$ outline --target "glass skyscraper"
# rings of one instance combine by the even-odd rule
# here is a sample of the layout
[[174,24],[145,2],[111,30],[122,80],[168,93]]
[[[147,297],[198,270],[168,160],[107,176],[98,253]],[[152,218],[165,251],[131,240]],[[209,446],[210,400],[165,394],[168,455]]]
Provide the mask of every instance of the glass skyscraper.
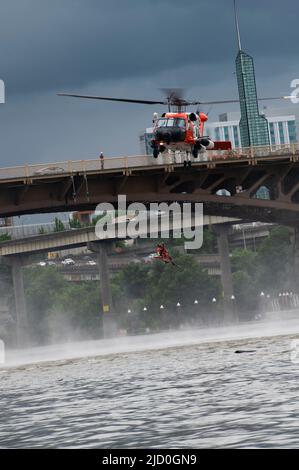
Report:
[[255,75],[253,58],[249,55],[240,49],[236,59],[236,68],[241,112],[240,129],[241,141],[242,147],[246,147],[264,145],[269,145],[270,143],[267,118],[259,114]]

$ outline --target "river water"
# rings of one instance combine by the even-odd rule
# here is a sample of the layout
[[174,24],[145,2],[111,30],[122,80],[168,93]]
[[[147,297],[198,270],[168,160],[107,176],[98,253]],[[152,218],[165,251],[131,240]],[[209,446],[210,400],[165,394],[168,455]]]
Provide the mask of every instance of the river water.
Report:
[[[166,333],[141,337],[63,345],[8,353],[6,363],[0,370],[0,448],[10,448],[216,448],[233,447],[244,448],[299,447],[299,364],[290,357],[292,340],[299,337],[299,321],[285,324],[265,325],[246,325],[230,328],[209,329]],[[236,354],[235,350],[254,350],[250,353]]]

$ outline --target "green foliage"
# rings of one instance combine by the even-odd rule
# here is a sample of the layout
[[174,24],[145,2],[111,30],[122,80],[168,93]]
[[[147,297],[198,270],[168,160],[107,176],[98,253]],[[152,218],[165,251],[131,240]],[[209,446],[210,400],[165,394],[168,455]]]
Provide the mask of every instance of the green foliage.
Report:
[[270,234],[259,247],[257,255],[258,263],[258,271],[257,276],[261,291],[262,290],[273,292],[282,289],[287,289],[291,288],[292,280],[291,272],[292,272],[293,257],[292,255],[293,251],[289,231],[286,227],[276,227],[271,230]]
[[[149,265],[133,264],[129,265],[115,277],[114,283],[117,293],[115,298],[121,324],[130,327],[131,315],[127,316],[127,308],[132,306],[136,315],[135,320],[140,328],[150,327],[155,329],[166,328],[170,326],[176,326],[180,323],[190,321],[195,314],[206,312],[211,308],[211,300],[214,296],[220,298],[220,285],[219,280],[211,277],[198,264],[191,256],[172,251],[175,260],[179,267],[164,264],[157,259]],[[195,313],[194,299],[200,299],[200,304]],[[179,314],[176,302],[180,302],[183,308]],[[160,305],[165,305],[165,309],[161,312]],[[147,311],[142,310],[146,305]]]
[[12,239],[11,235],[7,233],[4,233],[0,235],[0,242],[9,241]]
[[174,253],[174,258],[179,268],[158,261],[153,264],[150,271],[148,283],[150,287],[147,292],[146,299],[149,306],[154,308],[159,306],[164,303],[174,307],[178,301],[187,306],[193,305],[194,300],[200,297],[202,303],[207,303],[212,297],[220,295],[216,280],[209,277],[206,271],[201,268],[197,262],[193,260],[192,256],[183,254]]
[[9,305],[13,305],[13,291],[12,276],[11,267],[3,264],[0,264],[0,302],[2,302],[5,304]]
[[47,320],[47,315],[55,300],[56,295],[61,291],[66,288],[66,282],[63,277],[58,271],[56,267],[36,267],[24,269],[25,289],[28,315],[32,339],[42,343],[49,339]]
[[75,336],[100,336],[101,324],[99,290],[93,282],[85,283],[72,284],[66,281],[56,268],[56,266],[37,268],[25,268],[25,288],[28,312],[32,339],[41,343],[50,341],[65,340]]
[[216,236],[212,229],[208,227],[204,227],[203,232],[203,243],[202,247],[198,250],[195,250],[201,254],[211,254],[217,252],[217,247],[216,249],[217,243]]
[[54,232],[58,232],[63,231],[65,230],[65,226],[61,220],[56,217],[54,220]]
[[256,270],[257,254],[252,251],[253,250],[242,249],[238,248],[238,249],[233,250],[231,261],[232,270],[235,272],[238,271],[243,271],[247,272],[250,276],[253,276],[256,272]]
[[271,231],[268,237],[261,243],[256,252],[249,250],[237,249],[233,251],[231,260],[233,273],[234,291],[239,312],[242,314],[258,310],[260,306],[260,295],[261,291],[271,294],[277,294],[281,290],[291,290],[293,279],[293,269],[292,248],[289,229],[282,227],[275,227]]
[[76,284],[69,283],[64,289],[59,291],[55,297],[53,306],[48,313],[48,323],[50,336],[60,340],[64,340],[69,337],[77,336],[82,338],[82,336],[98,338],[101,330],[101,311],[99,289],[96,283],[86,282]]
[[149,269],[148,265],[144,264],[139,264],[131,263],[125,267],[118,273],[114,276],[113,281],[114,291],[118,298],[143,298],[145,295],[148,283],[149,273]]
[[117,242],[116,240],[115,247],[118,248],[124,249],[126,248],[126,244],[124,240],[118,240]]
[[[180,253],[167,241],[166,246],[170,248],[171,254],[179,267],[165,264],[158,259],[149,264],[132,263],[124,268],[112,278],[112,289],[117,318],[119,327],[124,327],[133,333],[143,332],[147,327],[158,330],[170,327],[176,327],[183,323],[192,324],[193,320],[207,322],[220,318],[221,296],[220,277],[211,276],[194,260],[193,251],[189,254]],[[68,283],[55,266],[24,268],[24,274],[27,306],[33,339],[39,343],[54,341],[62,341],[81,337],[99,337],[101,333],[101,322],[102,316],[98,283],[92,282]],[[239,249],[233,250],[231,258],[237,310],[242,318],[251,318],[260,306],[260,292],[272,293],[290,289],[293,278],[293,252],[288,229],[277,227],[272,229],[270,235],[259,245],[257,251]],[[0,270],[2,281],[0,285],[0,295],[13,300],[10,268],[2,266]],[[215,244],[214,234],[207,229],[204,233],[205,245],[204,252],[213,252]],[[217,306],[210,303],[213,297],[217,298],[218,312]],[[181,308],[177,308],[177,302],[181,303]],[[195,298],[200,302],[195,306]],[[166,308],[160,309],[161,303]]]
[[93,217],[92,220],[92,225],[96,225],[98,221],[104,218],[106,218],[108,223],[109,222],[110,222],[112,217],[110,213],[110,215],[108,214],[103,213],[103,214],[98,215]]
[[38,230],[38,232],[41,236],[42,235],[46,233],[45,228],[41,226]]
[[79,229],[83,227],[84,225],[83,226],[76,216],[75,218],[70,218],[69,221],[70,227],[74,229]]
[[[194,250],[190,250],[191,255],[196,253],[205,254],[215,253],[216,249],[216,236],[214,232],[208,227],[204,227],[203,232],[203,244],[201,248]],[[169,248],[176,247],[180,247],[184,248],[185,242],[189,240],[182,236],[179,238],[175,238],[171,237],[166,239],[152,240],[153,244],[157,244],[158,242],[162,242]]]

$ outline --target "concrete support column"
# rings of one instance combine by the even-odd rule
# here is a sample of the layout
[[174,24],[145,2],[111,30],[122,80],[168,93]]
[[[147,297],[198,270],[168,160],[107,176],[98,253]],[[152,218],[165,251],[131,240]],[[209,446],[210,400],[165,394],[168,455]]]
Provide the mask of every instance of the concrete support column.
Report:
[[110,272],[108,262],[108,252],[112,245],[112,242],[106,241],[99,242],[90,242],[87,247],[92,251],[97,253],[99,270],[100,280],[100,289],[102,306],[103,320],[103,330],[104,338],[114,337],[116,333],[116,324],[115,317],[113,309],[113,302],[111,290],[110,277]]
[[23,347],[28,344],[28,319],[27,315],[25,295],[23,278],[22,267],[23,263],[21,257],[16,257],[11,259],[10,258],[10,262],[12,270],[12,274],[14,294],[15,305],[16,315],[16,325],[17,347]]
[[235,309],[235,300],[232,300],[233,292],[233,286],[232,277],[228,239],[229,225],[224,224],[214,225],[214,230],[217,236],[218,248],[219,253],[220,257],[221,277],[223,291],[224,311],[224,318],[225,322],[233,322],[237,320],[236,316],[237,317]]

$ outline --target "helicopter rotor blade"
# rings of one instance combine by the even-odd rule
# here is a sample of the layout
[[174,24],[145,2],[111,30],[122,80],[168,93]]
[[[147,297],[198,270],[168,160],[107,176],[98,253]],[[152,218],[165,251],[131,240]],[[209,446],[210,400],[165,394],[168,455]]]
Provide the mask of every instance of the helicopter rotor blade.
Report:
[[65,93],[57,93],[57,96],[63,96],[70,97],[87,99],[96,100],[101,100],[119,102],[135,103],[140,104],[156,105],[159,104],[163,105],[167,105],[169,103],[166,101],[162,101],[142,100],[132,99],[118,98],[104,97],[88,95],[84,95]]
[[[222,104],[237,103],[241,102],[241,100],[235,99],[231,100],[227,100],[207,101],[203,102],[201,101],[197,101],[189,102],[188,105],[207,105]],[[290,99],[293,97],[289,96],[280,96],[278,97],[272,97],[258,98],[258,101],[279,100],[284,99]]]
[[[141,104],[152,105],[165,105],[169,107],[169,110],[171,105],[180,106],[195,106],[208,105],[223,104],[238,103],[241,101],[238,99],[225,100],[207,101],[188,101],[184,100],[183,95],[183,89],[163,89],[164,93],[168,93],[167,94],[166,100],[162,101],[147,100],[143,100],[120,98],[105,97],[90,95],[84,95],[68,93],[57,93],[57,96],[61,96],[94,100],[100,100],[116,102],[121,102]],[[272,97],[258,98],[258,101],[267,101],[274,100],[291,99],[293,96],[281,96],[277,97]]]

